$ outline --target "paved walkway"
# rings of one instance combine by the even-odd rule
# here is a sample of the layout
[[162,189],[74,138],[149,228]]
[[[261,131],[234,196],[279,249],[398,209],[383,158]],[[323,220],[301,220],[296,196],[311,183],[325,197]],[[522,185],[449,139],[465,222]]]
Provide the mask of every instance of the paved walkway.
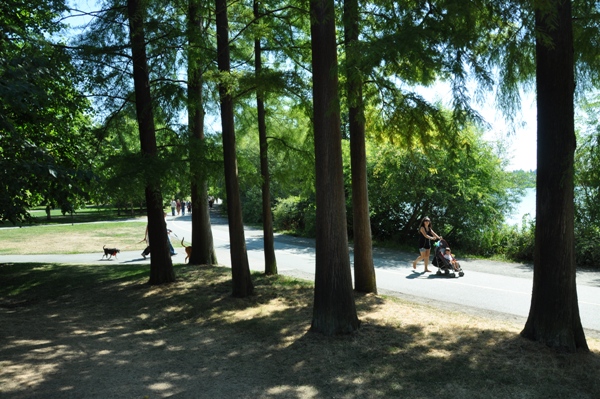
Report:
[[[464,278],[447,280],[432,273],[421,273],[424,265],[420,264],[415,272],[410,265],[418,254],[389,249],[374,248],[373,253],[379,291],[383,294],[397,296],[442,307],[489,315],[497,314],[501,318],[511,317],[522,323],[529,311],[533,274],[532,264],[513,263],[475,259],[459,259],[465,273]],[[313,280],[315,259],[314,240],[276,234],[276,255],[280,274]],[[26,255],[0,255],[0,263],[26,263],[105,264],[150,264],[150,259],[144,259],[141,255],[141,250],[120,252],[116,259],[102,259],[102,252],[84,254]],[[577,274],[577,279],[580,309],[584,323],[597,336],[600,332],[600,271],[580,270]],[[213,220],[213,237],[218,259],[221,265],[231,267],[227,220]],[[246,240],[250,267],[254,270],[264,270],[262,231],[258,229],[246,228]],[[192,236],[190,218],[186,217],[168,217],[169,227],[180,237]],[[181,247],[174,245],[178,254],[173,257],[174,264],[184,264],[185,253]]]

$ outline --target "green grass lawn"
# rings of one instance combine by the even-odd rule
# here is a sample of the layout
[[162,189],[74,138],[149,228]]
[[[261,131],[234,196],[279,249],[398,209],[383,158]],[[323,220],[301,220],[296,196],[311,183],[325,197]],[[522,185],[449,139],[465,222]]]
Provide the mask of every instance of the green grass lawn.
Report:
[[101,252],[103,246],[112,247],[117,247],[123,251],[128,250],[142,250],[145,244],[139,242],[144,238],[146,222],[142,217],[139,221],[113,222],[79,223],[71,224],[36,225],[19,228],[6,228],[0,229],[0,255],[7,255],[64,254]]
[[[22,226],[44,224],[44,225],[53,224],[66,224],[90,222],[123,220],[133,218],[145,217],[145,213],[140,213],[138,208],[133,214],[130,210],[122,210],[120,211],[113,207],[105,206],[86,206],[86,207],[78,209],[72,214],[68,213],[63,215],[60,209],[52,209],[50,213],[50,219],[47,218],[45,207],[37,207],[30,210],[30,214],[32,217],[32,223],[24,223]],[[8,225],[0,225],[0,227],[11,227]]]
[[100,206],[89,206],[77,210],[72,214],[63,215],[59,209],[51,210],[51,219],[47,219],[44,207],[37,207],[30,211],[32,217],[31,221],[20,226],[14,226],[7,223],[0,225],[0,255],[68,254],[100,252],[103,246],[119,248],[123,251],[130,250],[143,250],[144,244],[139,242],[144,238],[147,217],[136,209],[136,213],[132,214],[131,210],[119,212],[116,208]]

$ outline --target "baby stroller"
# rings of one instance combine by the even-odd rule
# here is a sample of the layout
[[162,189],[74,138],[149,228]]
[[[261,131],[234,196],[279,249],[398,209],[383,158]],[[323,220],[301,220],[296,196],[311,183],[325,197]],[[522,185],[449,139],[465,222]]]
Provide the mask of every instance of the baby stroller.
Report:
[[454,261],[454,265],[444,256],[446,248],[450,246],[448,244],[443,238],[434,244],[434,252],[435,254],[433,259],[432,264],[438,268],[436,275],[444,275],[448,277],[456,277],[456,272],[460,278],[465,275],[458,261],[452,258],[455,262]]

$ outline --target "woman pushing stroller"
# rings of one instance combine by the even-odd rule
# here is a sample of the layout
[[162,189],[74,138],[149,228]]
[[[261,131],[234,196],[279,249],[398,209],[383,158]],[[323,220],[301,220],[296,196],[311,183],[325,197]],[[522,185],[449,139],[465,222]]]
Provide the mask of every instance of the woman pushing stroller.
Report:
[[418,231],[419,231],[419,248],[420,254],[418,258],[414,261],[412,265],[413,269],[416,269],[416,265],[420,260],[424,260],[424,267],[425,265],[424,273],[432,272],[428,269],[431,246],[431,240],[440,240],[443,238],[436,233],[435,233],[431,227],[431,223],[430,218],[426,216],[421,220]]

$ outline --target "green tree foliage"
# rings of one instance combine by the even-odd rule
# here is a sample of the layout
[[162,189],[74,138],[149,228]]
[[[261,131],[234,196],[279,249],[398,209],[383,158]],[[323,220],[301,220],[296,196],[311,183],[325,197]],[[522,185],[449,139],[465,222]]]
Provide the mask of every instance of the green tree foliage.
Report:
[[[93,200],[101,204],[113,204],[120,208],[136,207],[145,202],[144,195],[144,189],[145,185],[143,168],[148,166],[139,160],[140,149],[139,134],[137,130],[137,122],[123,113],[122,115],[113,117],[109,127],[98,126],[96,132],[96,137],[104,136],[96,155],[96,167],[95,172],[98,177],[93,196]],[[127,186],[127,190],[122,189]]]
[[600,84],[600,68],[598,68],[598,60],[600,57],[600,46],[598,46],[600,39],[600,5],[597,0],[579,0],[572,1],[573,15],[573,34],[575,66],[576,92],[581,95],[587,92],[596,90]]
[[535,188],[536,180],[536,175],[535,171],[530,171],[516,170],[511,172],[513,178],[517,186],[523,188]]
[[89,121],[84,114],[88,105],[77,89],[79,79],[68,52],[52,40],[64,27],[59,21],[60,13],[66,9],[62,1],[27,3],[6,0],[0,6],[0,211],[0,220],[18,223],[28,218],[28,209],[40,203],[59,206],[65,211],[72,211],[77,202],[86,197],[87,185],[92,180],[90,156],[92,149],[90,140]]
[[[91,22],[72,42],[72,48],[76,55],[77,65],[85,79],[85,90],[92,97],[100,127],[96,130],[99,152],[105,171],[125,173],[118,175],[102,174],[112,181],[124,182],[133,177],[134,181],[143,181],[147,175],[163,177],[162,191],[165,198],[189,196],[190,184],[188,161],[188,129],[180,123],[187,104],[186,80],[182,77],[182,69],[185,63],[186,24],[184,18],[188,2],[174,2],[166,6],[161,2],[147,2],[146,35],[148,58],[148,70],[158,148],[158,156],[154,164],[146,165],[148,174],[139,167],[130,167],[140,150],[137,131],[128,125],[136,119],[135,106],[135,97],[131,75],[131,52],[128,46],[127,14],[124,1],[108,0],[103,2],[101,10],[94,10]],[[105,193],[101,198],[109,197],[112,203],[141,193],[122,189],[125,185],[112,186],[125,192],[117,193],[111,189],[110,196]],[[99,191],[108,184],[103,181]]]
[[[500,41],[499,32],[510,28],[512,22],[505,21],[502,17],[510,13],[505,2],[482,0],[475,1],[445,0],[432,2],[376,0],[368,3],[365,7],[363,28],[361,32],[361,43],[362,65],[357,66],[366,76],[365,95],[381,115],[372,122],[373,131],[389,140],[402,143],[409,147],[428,142],[431,131],[440,130],[449,133],[437,138],[452,145],[457,132],[468,123],[482,122],[481,117],[472,109],[473,97],[469,88],[470,82],[477,82],[482,90],[489,90],[494,83],[492,55]],[[446,81],[450,83],[452,98],[452,119],[446,119],[444,108],[427,100],[416,90],[416,86],[430,86],[439,81]]]
[[595,267],[600,256],[600,248],[597,243],[600,239],[600,226],[598,222],[600,218],[600,126],[597,117],[598,100],[584,103],[585,116],[581,121],[588,129],[579,133],[576,155],[575,186],[575,203],[576,207],[575,232],[576,258],[578,266],[589,267]]
[[274,217],[278,230],[286,232],[299,233],[306,236],[314,237],[316,232],[314,223],[315,211],[314,201],[309,200],[298,196],[291,196],[280,200],[274,210]]
[[[269,144],[269,168],[271,176],[271,191],[274,205],[280,200],[289,196],[300,196],[314,201],[314,142],[311,133],[311,122],[302,105],[296,104],[292,99],[280,96],[274,97],[266,105],[266,125],[268,133],[267,139]],[[240,184],[240,188],[243,204],[244,220],[250,223],[262,223],[260,185],[260,158],[256,114],[252,103],[244,101],[238,102],[237,123]]]
[[451,148],[432,145],[421,150],[408,150],[389,144],[370,145],[369,154],[369,187],[371,207],[371,219],[374,237],[379,240],[392,240],[414,244],[418,223],[422,217],[428,216],[435,220],[436,231],[452,241],[454,245],[474,252],[478,251],[480,239],[478,235],[489,229],[499,228],[503,219],[503,211],[516,202],[518,193],[511,190],[515,188],[509,173],[503,170],[505,162],[500,159],[491,145],[482,140],[480,134],[472,130],[466,130],[461,133],[462,145]]
[[[465,6],[477,8],[482,4],[486,5],[484,13],[491,12],[487,17],[477,21],[477,26],[484,28],[480,31],[490,40],[486,43],[479,40],[478,52],[483,62],[479,65],[485,70],[485,65],[492,68],[494,73],[489,75],[488,84],[482,86],[489,88],[495,86],[497,101],[506,118],[511,122],[521,107],[521,89],[530,90],[534,88],[536,67],[535,60],[535,28],[533,7],[538,2],[529,0],[514,0],[508,1],[482,0],[484,1],[464,2]],[[580,95],[600,84],[600,71],[597,60],[600,55],[600,48],[597,44],[600,39],[600,20],[598,16],[600,11],[597,0],[572,0],[572,17],[576,90]],[[478,79],[479,83],[486,80]]]

